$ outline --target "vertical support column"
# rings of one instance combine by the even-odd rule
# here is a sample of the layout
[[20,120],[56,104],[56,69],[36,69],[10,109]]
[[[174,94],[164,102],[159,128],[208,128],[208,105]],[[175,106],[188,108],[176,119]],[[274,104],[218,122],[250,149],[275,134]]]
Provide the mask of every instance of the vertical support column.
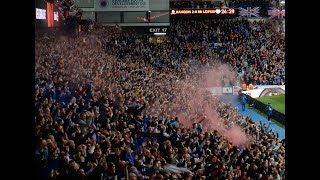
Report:
[[48,27],[53,27],[54,25],[54,4],[47,2],[47,13]]

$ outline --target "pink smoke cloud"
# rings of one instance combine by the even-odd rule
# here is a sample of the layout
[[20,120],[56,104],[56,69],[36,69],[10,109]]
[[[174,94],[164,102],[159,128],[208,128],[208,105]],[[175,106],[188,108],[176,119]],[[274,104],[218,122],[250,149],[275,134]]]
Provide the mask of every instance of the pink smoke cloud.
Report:
[[214,87],[219,87],[228,86],[230,82],[233,83],[236,79],[235,72],[232,71],[231,68],[224,64],[222,64],[217,67],[213,69],[209,70],[202,70],[192,75],[187,79],[179,82],[175,85],[176,89],[175,93],[175,98],[173,101],[173,107],[164,107],[164,109],[170,108],[175,110],[176,115],[179,119],[180,125],[187,128],[191,128],[193,123],[201,123],[204,131],[212,132],[216,129],[220,135],[224,136],[235,145],[243,145],[247,143],[248,139],[244,131],[233,122],[233,127],[228,127],[224,121],[227,119],[222,118],[217,110],[218,108],[218,98],[213,96],[207,88]]

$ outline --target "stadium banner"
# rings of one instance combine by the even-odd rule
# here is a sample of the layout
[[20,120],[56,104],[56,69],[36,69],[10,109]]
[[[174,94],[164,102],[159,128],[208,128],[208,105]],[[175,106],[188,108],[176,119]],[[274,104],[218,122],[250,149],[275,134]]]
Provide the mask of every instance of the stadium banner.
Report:
[[269,11],[268,9],[268,15],[270,16],[269,19],[275,18],[279,18],[277,19],[281,20],[285,18],[285,10],[281,8],[279,9],[272,7],[271,7]]
[[283,85],[279,86],[275,85],[262,85],[264,86],[259,86],[255,89],[252,90],[242,91],[242,93],[247,95],[253,98],[256,98],[266,96],[271,96],[276,95],[285,94],[285,86]]
[[149,11],[149,0],[97,0],[95,4],[95,10],[98,11]]
[[233,94],[234,95],[239,95],[239,92],[242,88],[239,86],[233,86],[233,92],[232,90]]
[[239,10],[240,10],[239,12],[239,16],[242,17],[261,17],[259,16],[260,12],[260,7],[253,7],[255,8],[248,7],[245,9],[240,7]]
[[229,94],[233,93],[233,91],[232,87],[224,87],[223,86],[222,91],[224,94]]

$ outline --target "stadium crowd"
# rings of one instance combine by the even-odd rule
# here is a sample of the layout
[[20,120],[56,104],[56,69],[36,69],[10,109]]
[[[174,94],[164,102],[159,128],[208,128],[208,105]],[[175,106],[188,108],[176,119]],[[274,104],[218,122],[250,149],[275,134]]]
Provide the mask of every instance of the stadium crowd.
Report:
[[[238,76],[245,82],[260,84],[284,84],[284,41],[270,27],[268,23],[257,22],[251,23],[245,20],[226,20],[178,21],[172,20],[171,42],[162,44],[150,43],[148,37],[132,31],[124,31],[117,27],[98,26],[92,33],[76,38],[70,38],[47,32],[36,32],[35,95],[35,106],[36,114],[34,128],[34,134],[37,144],[35,152],[39,176],[55,179],[182,179],[285,179],[285,141],[278,138],[277,134],[269,130],[266,124],[257,124],[249,117],[241,116],[237,109],[206,92],[201,92],[201,102],[190,103],[197,87],[202,87],[199,80],[206,70],[227,62],[238,72]],[[207,108],[216,109],[222,127],[229,129],[238,124],[249,140],[242,145],[236,145],[218,131],[204,126],[207,117],[203,117],[203,111]],[[186,124],[179,116],[191,123]]]
[[[252,23],[246,20],[226,20],[213,19],[209,20],[171,20],[171,42],[163,44],[153,44],[149,45],[147,36],[139,35],[132,32],[115,33],[115,35],[106,39],[105,42],[109,42],[107,50],[119,55],[118,58],[123,59],[135,58],[135,62],[141,58],[148,64],[161,69],[166,68],[173,73],[178,74],[185,74],[185,72],[180,72],[187,64],[208,66],[219,59],[230,64],[238,73],[238,77],[247,84],[260,85],[285,85],[285,44],[283,36],[276,31],[272,22],[255,21]],[[133,53],[130,48],[134,49]]]

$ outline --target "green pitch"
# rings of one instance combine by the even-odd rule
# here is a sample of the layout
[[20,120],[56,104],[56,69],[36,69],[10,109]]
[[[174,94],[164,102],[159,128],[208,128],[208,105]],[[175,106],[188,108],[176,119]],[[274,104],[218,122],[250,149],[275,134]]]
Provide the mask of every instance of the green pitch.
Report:
[[285,96],[283,93],[282,95],[268,96],[267,96],[256,98],[255,99],[262,102],[266,104],[269,103],[271,103],[271,106],[276,110],[280,112],[285,114]]

